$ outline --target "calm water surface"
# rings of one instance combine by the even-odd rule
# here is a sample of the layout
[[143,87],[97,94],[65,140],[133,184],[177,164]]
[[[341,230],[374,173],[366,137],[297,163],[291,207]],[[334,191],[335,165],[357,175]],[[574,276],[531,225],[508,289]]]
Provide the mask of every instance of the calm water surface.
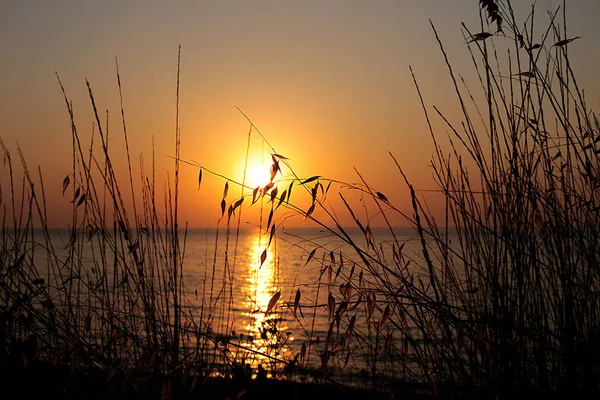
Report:
[[[340,286],[349,282],[354,286],[359,286],[360,259],[349,245],[330,233],[320,229],[279,229],[269,245],[270,236],[257,229],[246,228],[239,231],[189,230],[185,239],[182,275],[185,319],[200,320],[216,335],[221,335],[237,351],[250,350],[240,357],[253,368],[274,358],[291,360],[304,349],[308,357],[307,364],[317,366],[320,362],[318,355],[330,327],[330,322],[327,301],[330,293],[340,300]],[[393,263],[392,248],[394,238],[388,229],[374,229],[372,239],[376,246],[368,252],[387,263]],[[415,233],[410,229],[398,229],[394,231],[398,243],[405,243],[401,254],[418,265],[422,257]],[[98,266],[98,250],[84,245],[82,254],[83,270],[89,271]],[[370,331],[361,307],[356,310],[356,331],[368,335]],[[359,230],[349,230],[350,237],[360,248],[367,249],[366,236]],[[53,242],[66,242],[68,231],[54,231]],[[366,270],[361,286],[377,285]],[[365,366],[359,357],[348,362],[358,369]],[[294,302],[298,289],[301,293],[297,313],[294,313]],[[340,268],[340,254],[344,255],[344,264]],[[331,264],[332,253],[335,261],[331,268],[324,268]],[[351,293],[351,299],[357,300],[357,293]],[[41,250],[35,257],[45,257]],[[317,249],[308,263],[309,254]],[[271,312],[267,313],[271,301],[273,306]],[[357,264],[351,276],[352,265]],[[280,298],[273,299],[279,293]]]

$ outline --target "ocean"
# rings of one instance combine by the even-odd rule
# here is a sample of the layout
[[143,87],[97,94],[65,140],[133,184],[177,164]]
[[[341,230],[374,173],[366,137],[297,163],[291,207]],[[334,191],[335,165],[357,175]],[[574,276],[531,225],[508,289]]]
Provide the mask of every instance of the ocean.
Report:
[[[336,233],[317,228],[278,229],[273,235],[256,227],[237,229],[192,229],[179,232],[177,283],[172,279],[173,251],[168,234],[149,231],[128,233],[126,240],[117,231],[101,233],[88,227],[73,234],[68,230],[50,230],[47,239],[38,231],[31,234],[31,242],[36,243],[33,258],[39,276],[45,279],[55,302],[67,301],[69,295],[78,310],[65,324],[86,325],[88,331],[95,331],[99,344],[106,341],[108,320],[126,328],[137,327],[142,335],[150,335],[147,307],[151,303],[165,326],[156,336],[168,336],[174,321],[172,290],[180,290],[181,351],[217,365],[221,363],[238,363],[254,374],[264,367],[273,376],[291,362],[308,370],[327,371],[353,377],[365,376],[376,362],[378,370],[385,370],[385,363],[394,364],[393,354],[385,351],[395,341],[402,341],[398,321],[386,322],[398,315],[385,310],[386,296],[402,291],[401,276],[426,276],[420,240],[412,228],[372,229],[367,234],[355,228]],[[116,318],[111,308],[133,314]]]

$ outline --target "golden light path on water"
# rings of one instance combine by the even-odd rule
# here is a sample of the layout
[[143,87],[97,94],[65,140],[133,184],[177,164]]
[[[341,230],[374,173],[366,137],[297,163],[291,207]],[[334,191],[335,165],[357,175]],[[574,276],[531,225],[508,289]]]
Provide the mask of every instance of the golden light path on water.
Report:
[[[275,239],[268,248],[268,237],[258,233],[247,238],[250,242],[248,260],[245,283],[241,290],[244,296],[243,309],[243,315],[246,321],[245,332],[252,337],[242,342],[244,346],[255,351],[250,359],[245,361],[255,370],[260,365],[272,365],[275,358],[280,359],[285,358],[289,350],[288,346],[294,338],[288,331],[288,327],[282,319],[279,305],[283,302],[281,298],[270,314],[266,314],[271,299],[281,290],[280,283],[278,254]],[[261,265],[261,254],[267,249],[267,255],[263,263]]]

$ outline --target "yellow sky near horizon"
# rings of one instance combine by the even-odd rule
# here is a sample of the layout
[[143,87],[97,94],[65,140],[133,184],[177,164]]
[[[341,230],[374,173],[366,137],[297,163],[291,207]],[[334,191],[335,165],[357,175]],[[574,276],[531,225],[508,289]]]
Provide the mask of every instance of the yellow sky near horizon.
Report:
[[[42,169],[51,226],[69,225],[72,205],[70,195],[62,195],[62,179],[72,171],[72,144],[67,110],[55,74],[56,70],[74,107],[77,128],[87,149],[95,121],[84,80],[89,79],[103,125],[109,125],[111,155],[125,188],[128,183],[115,65],[118,58],[136,188],[141,185],[138,169],[142,157],[147,175],[151,172],[154,145],[156,180],[160,192],[169,178],[172,182],[175,134],[177,51],[181,44],[180,118],[182,159],[201,164],[222,175],[241,181],[249,124],[236,107],[242,110],[268,139],[276,152],[289,158],[295,172],[302,178],[318,175],[346,182],[359,182],[355,167],[374,188],[382,192],[400,208],[410,212],[406,187],[388,152],[394,154],[417,189],[435,189],[429,164],[433,148],[408,65],[415,71],[426,101],[458,119],[458,104],[428,20],[434,21],[455,68],[474,81],[470,58],[461,31],[461,21],[476,31],[479,25],[478,0],[443,2],[432,0],[381,1],[336,0],[299,2],[267,0],[253,1],[108,1],[104,2],[63,0],[56,2],[12,1],[0,3],[0,49],[4,57],[0,67],[0,136],[12,153],[14,163],[18,162],[16,143],[20,146],[32,172]],[[593,16],[600,14],[600,3],[578,0],[568,2],[569,32],[583,37],[569,51],[591,107],[600,105],[600,83],[595,79],[600,33]],[[180,176],[180,221],[194,227],[214,226],[219,218],[224,180],[204,172],[202,185],[198,191],[198,169],[183,163]],[[271,163],[270,149],[254,130],[251,137],[252,164],[260,164],[257,154],[264,154],[267,170]],[[538,1],[540,26],[548,23],[541,10],[558,6],[562,1]],[[428,205],[438,215],[444,204],[436,196],[429,196]],[[351,221],[334,195],[329,197],[344,222]],[[9,184],[5,169],[0,176],[4,194]],[[228,201],[239,195],[239,188],[231,185]],[[301,217],[289,221],[289,226],[303,226]],[[520,3],[515,10],[525,13],[528,7]],[[248,219],[256,217],[249,208]]]

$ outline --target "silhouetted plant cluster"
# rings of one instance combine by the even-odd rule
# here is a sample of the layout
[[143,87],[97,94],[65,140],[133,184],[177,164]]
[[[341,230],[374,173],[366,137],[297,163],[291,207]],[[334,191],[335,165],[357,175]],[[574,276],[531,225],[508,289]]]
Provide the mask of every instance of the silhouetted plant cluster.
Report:
[[[558,22],[558,10],[549,15],[550,22],[540,39],[535,37],[535,6],[523,23],[516,19],[510,1],[482,2],[491,23],[496,23],[499,32],[472,34],[464,27],[482,95],[475,94],[452,68],[441,40],[434,28],[464,119],[455,124],[434,106],[432,110],[450,133],[447,147],[435,132],[432,113],[421,98],[435,150],[433,173],[447,206],[443,223],[437,223],[398,164],[398,168],[412,195],[412,215],[406,215],[387,201],[386,197],[366,184],[353,187],[373,199],[382,215],[400,213],[415,227],[422,254],[420,259],[408,259],[402,250],[407,242],[395,240],[387,254],[376,241],[367,221],[361,222],[350,205],[346,204],[366,242],[366,248],[358,244],[338,226],[336,233],[356,254],[329,257],[322,268],[356,269],[368,273],[369,281],[336,271],[336,276],[345,277],[339,293],[329,292],[330,332],[322,353],[327,361],[337,352],[342,360],[348,357],[344,351],[359,353],[349,340],[366,345],[373,382],[389,382],[389,376],[422,381],[435,393],[480,393],[495,395],[533,391],[598,392],[597,376],[600,371],[597,340],[600,331],[599,306],[599,156],[600,128],[596,115],[587,108],[583,91],[578,85],[568,57],[568,45],[580,37],[567,37],[565,20]],[[371,329],[358,333],[354,325],[362,309]],[[389,235],[394,236],[394,228],[389,224]]]
[[499,33],[502,29],[503,20],[498,3],[498,1],[494,0],[480,0],[480,4],[481,8],[487,12],[487,16],[488,20],[492,23],[496,23],[497,29]]
[[[111,391],[151,383],[156,376],[174,377],[161,387],[166,396],[177,396],[216,375],[241,382],[268,377],[358,384],[385,391],[415,390],[444,397],[477,393],[493,396],[530,392],[599,392],[600,356],[600,162],[600,126],[596,114],[589,110],[569,60],[568,48],[577,37],[567,37],[565,13],[560,22],[559,9],[549,14],[549,24],[538,39],[534,6],[524,20],[515,16],[510,0],[479,0],[486,32],[472,33],[464,26],[479,91],[473,91],[451,65],[440,37],[432,24],[463,117],[457,124],[436,107],[429,108],[412,73],[434,145],[432,172],[445,202],[444,221],[436,221],[424,199],[391,153],[401,180],[410,191],[410,210],[395,207],[381,188],[372,188],[358,172],[359,184],[349,184],[318,176],[299,178],[287,158],[279,154],[251,122],[251,132],[258,133],[272,151],[271,182],[228,201],[230,178],[225,184],[218,227],[225,223],[226,236],[214,240],[237,243],[242,207],[265,207],[269,216],[257,224],[269,242],[260,256],[261,267],[276,240],[307,244],[304,267],[318,267],[318,280],[299,284],[291,293],[273,292],[261,328],[251,335],[231,331],[233,268],[218,278],[216,250],[199,306],[186,297],[183,281],[187,229],[179,226],[178,172],[182,162],[199,167],[198,187],[208,167],[179,159],[179,126],[176,130],[175,180],[160,198],[154,176],[143,173],[142,186],[136,188],[132,174],[124,111],[122,121],[129,170],[128,183],[119,182],[108,149],[108,127],[104,128],[88,83],[97,128],[86,150],[74,121],[73,107],[65,94],[73,138],[73,168],[63,182],[63,195],[72,199],[72,219],[66,245],[57,245],[48,226],[42,177],[36,183],[21,154],[22,188],[18,189],[11,152],[0,141],[10,182],[2,185],[2,233],[0,251],[0,364],[5,368],[42,361],[103,380]],[[320,227],[326,239],[291,237],[280,229],[287,217],[307,218]],[[384,230],[371,227],[372,218],[358,209],[351,200],[356,193],[385,224]],[[280,323],[287,317],[299,325],[298,348],[292,348]],[[389,222],[398,215],[413,227],[410,240]],[[292,190],[309,198],[309,206],[292,202]],[[332,210],[326,196],[338,195],[343,209]],[[440,121],[450,133],[444,140],[433,127]],[[343,226],[339,214],[347,212],[356,227]],[[327,320],[327,330],[316,335],[316,320]],[[123,190],[129,190],[133,206],[127,207]],[[276,182],[284,167],[290,174]]]

